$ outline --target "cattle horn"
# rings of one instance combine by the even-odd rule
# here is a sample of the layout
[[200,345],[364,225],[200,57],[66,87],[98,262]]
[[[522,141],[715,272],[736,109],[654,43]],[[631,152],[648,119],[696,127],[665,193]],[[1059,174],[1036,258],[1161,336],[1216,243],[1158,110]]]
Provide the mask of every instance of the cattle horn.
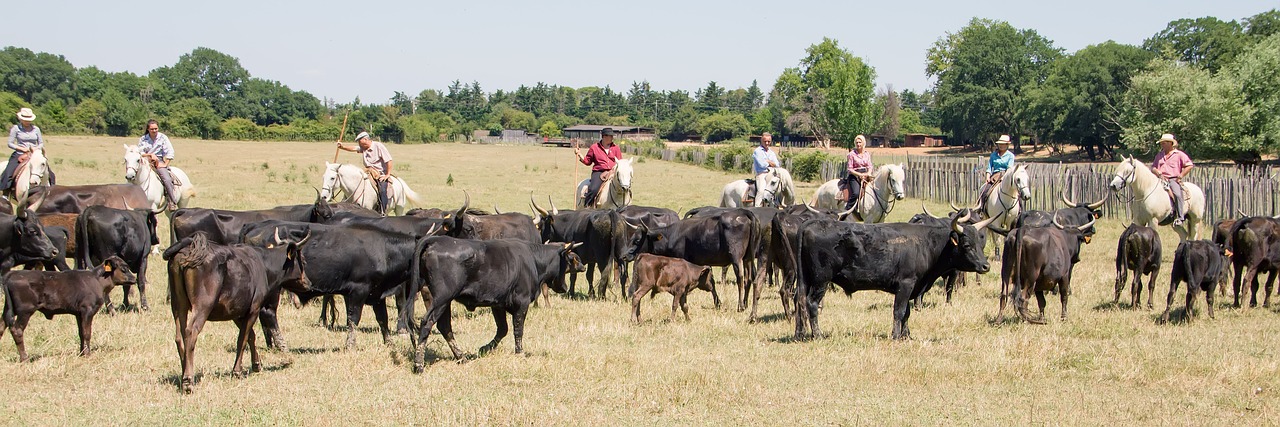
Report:
[[500,210],[499,209],[495,202],[494,207],[494,214],[497,215],[501,214]]
[[1061,192],[1061,197],[1063,202],[1065,203],[1068,208],[1073,208],[1077,207],[1077,204],[1073,202],[1067,197],[1067,193],[1065,189]]
[[435,235],[435,233],[441,229],[442,228],[441,224],[436,223],[438,224],[432,224],[424,235],[424,237]]
[[1103,198],[1093,203],[1086,205],[1091,210],[1096,210],[1100,209],[1109,197],[1110,195],[1110,191],[1104,194]]
[[974,228],[979,231],[986,229],[994,223],[997,217],[993,217],[978,222],[978,223],[973,224]]
[[297,242],[296,245],[300,246],[307,241],[310,237],[312,233],[312,231],[308,226],[307,231],[307,232],[302,239]]
[[565,245],[565,249],[571,250],[583,245],[585,243],[583,242],[568,242],[563,245]]
[[954,203],[955,202],[949,202],[949,205],[953,211],[953,212],[957,212],[961,211],[961,208],[957,207]]
[[986,229],[993,232],[1003,236],[1008,236],[1009,230],[1001,228],[993,224],[987,224]]
[[552,210],[551,211],[551,215],[558,215],[558,210],[554,204],[554,200],[549,195],[548,198]]
[[635,230],[639,229],[639,227],[629,222],[624,220],[623,223],[629,228],[633,230]]
[[1240,215],[1241,218],[1246,218],[1250,216],[1248,215],[1241,210],[1239,207],[1235,208],[1236,212]]
[[952,229],[958,233],[963,233],[964,231],[960,224],[964,222],[969,220],[971,214],[967,213],[965,215],[957,217],[958,218],[953,219],[951,225]]
[[803,203],[807,211],[817,214],[822,214],[822,213],[806,203]]
[[544,216],[548,216],[548,212],[537,205],[532,193],[531,191],[530,196],[531,205],[534,209],[539,215]]
[[857,208],[857,206],[856,206],[849,208],[850,209],[838,213],[837,216],[838,218],[842,218],[848,215],[853,213]]
[[1085,224],[1081,226],[1076,227],[1077,230],[1082,232],[1088,229],[1093,226],[1096,221],[1096,219],[1094,219]]
[[927,208],[927,207],[923,200],[922,199],[921,205],[922,203],[922,209],[924,214],[928,215],[928,216],[936,219],[940,219],[943,218],[932,214]]
[[283,239],[281,239],[279,232],[279,227],[275,227],[273,232],[274,242],[277,246],[283,244]]
[[1066,229],[1063,225],[1059,223],[1057,218],[1058,218],[1057,212],[1055,210],[1052,220],[1052,224],[1059,229]]
[[469,207],[470,198],[469,197],[469,193],[464,189],[464,203],[462,207],[458,211],[457,216],[461,217],[466,211]]

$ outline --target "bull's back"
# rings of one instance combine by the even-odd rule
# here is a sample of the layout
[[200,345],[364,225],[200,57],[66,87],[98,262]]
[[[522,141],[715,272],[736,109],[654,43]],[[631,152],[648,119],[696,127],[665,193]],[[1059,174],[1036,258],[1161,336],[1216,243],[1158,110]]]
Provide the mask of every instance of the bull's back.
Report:
[[99,184],[95,185],[51,186],[45,191],[44,202],[37,208],[36,213],[51,213],[55,212],[72,213],[80,213],[90,206],[105,206],[120,209],[146,208],[150,206],[145,194],[139,186],[128,184]]

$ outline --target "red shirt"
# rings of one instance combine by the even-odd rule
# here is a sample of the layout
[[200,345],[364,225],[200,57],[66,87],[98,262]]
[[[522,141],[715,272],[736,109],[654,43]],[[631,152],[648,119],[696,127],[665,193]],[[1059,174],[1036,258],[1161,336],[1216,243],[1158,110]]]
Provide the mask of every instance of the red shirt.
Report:
[[617,160],[622,159],[622,154],[619,147],[615,144],[606,149],[599,143],[595,143],[590,146],[587,153],[581,161],[584,165],[588,165],[592,166],[592,171],[607,171],[613,169]]
[[1161,152],[1157,154],[1153,167],[1162,178],[1167,179],[1179,177],[1186,168],[1194,165],[1188,156],[1182,151],[1175,148],[1170,153]]

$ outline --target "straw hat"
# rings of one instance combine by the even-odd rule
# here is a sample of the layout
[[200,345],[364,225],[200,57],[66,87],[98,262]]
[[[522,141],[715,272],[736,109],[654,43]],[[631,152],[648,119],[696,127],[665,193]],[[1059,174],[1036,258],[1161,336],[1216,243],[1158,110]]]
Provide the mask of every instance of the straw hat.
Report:
[[34,121],[36,117],[33,112],[30,108],[21,108],[17,114],[17,118],[24,121]]
[[1172,134],[1168,133],[1162,135],[1160,139],[1156,142],[1158,143],[1166,141],[1168,141],[1172,142],[1175,146],[1179,145],[1178,141],[1176,140]]
[[1010,144],[1011,142],[1009,135],[1005,134],[1006,135],[1002,135],[994,142],[997,144]]

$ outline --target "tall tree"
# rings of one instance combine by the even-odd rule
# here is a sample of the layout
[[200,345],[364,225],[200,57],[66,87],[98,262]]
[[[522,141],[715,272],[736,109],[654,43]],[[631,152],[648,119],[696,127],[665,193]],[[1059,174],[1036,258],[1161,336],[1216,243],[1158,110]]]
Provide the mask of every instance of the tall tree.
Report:
[[1047,73],[1047,64],[1062,56],[1061,50],[1033,30],[1015,28],[1006,22],[974,18],[967,26],[938,40],[927,54],[926,72],[937,79],[935,86],[940,128],[966,144],[993,140],[995,135],[1008,134],[1014,139],[1015,148],[1020,145],[1027,87],[1042,82]]
[[880,99],[881,111],[879,121],[878,132],[891,140],[898,140],[902,132],[902,125],[900,117],[901,105],[897,94],[893,89],[893,85],[886,85],[884,89],[878,97]]
[[161,101],[169,103],[188,98],[202,98],[208,101],[219,115],[224,118],[232,117],[238,109],[244,108],[233,103],[233,95],[250,76],[236,58],[209,48],[200,47],[187,54],[183,55],[174,66],[157,68],[151,72],[151,76],[159,81],[165,94]]
[[1155,55],[1138,47],[1109,42],[1087,47],[1052,64],[1047,79],[1030,93],[1028,115],[1031,129],[1043,139],[1073,143],[1084,149],[1091,160],[1097,160],[1098,150],[1108,154],[1121,141],[1121,129],[1118,122],[1118,107],[1133,75],[1141,71]]
[[42,52],[36,53],[28,49],[9,46],[0,51],[0,91],[9,91],[36,105],[40,105],[56,99],[68,103],[77,101],[73,87],[76,68],[62,56]]
[[1280,72],[1280,33],[1276,33],[1266,38],[1238,55],[1236,61],[1227,67],[1223,78],[1229,78],[1240,91],[1245,103],[1256,111],[1243,130],[1241,137],[1249,146],[1255,146],[1264,151],[1275,153],[1280,150]]
[[1181,19],[1170,22],[1166,28],[1145,41],[1143,47],[1168,59],[1181,60],[1214,72],[1233,61],[1235,56],[1246,47],[1247,41],[1241,25],[1235,21],[1222,21],[1214,17],[1203,17],[1192,19]]
[[785,106],[785,126],[790,130],[813,135],[825,143],[831,140],[852,141],[854,135],[871,131],[877,116],[874,100],[875,71],[860,58],[841,48],[835,39],[825,38],[821,42],[806,49],[807,56],[801,60],[799,67],[786,69],[775,84],[775,93]]
[[1133,77],[1129,90],[1125,93],[1121,121],[1124,142],[1135,151],[1142,153],[1154,152],[1154,143],[1162,133],[1174,133],[1183,149],[1194,156],[1223,158],[1252,152],[1257,153],[1261,148],[1259,141],[1242,137],[1242,130],[1247,128],[1254,111],[1245,101],[1238,84],[1226,78],[1215,78],[1209,71],[1183,62],[1168,60],[1156,60],[1151,63],[1148,70]]

